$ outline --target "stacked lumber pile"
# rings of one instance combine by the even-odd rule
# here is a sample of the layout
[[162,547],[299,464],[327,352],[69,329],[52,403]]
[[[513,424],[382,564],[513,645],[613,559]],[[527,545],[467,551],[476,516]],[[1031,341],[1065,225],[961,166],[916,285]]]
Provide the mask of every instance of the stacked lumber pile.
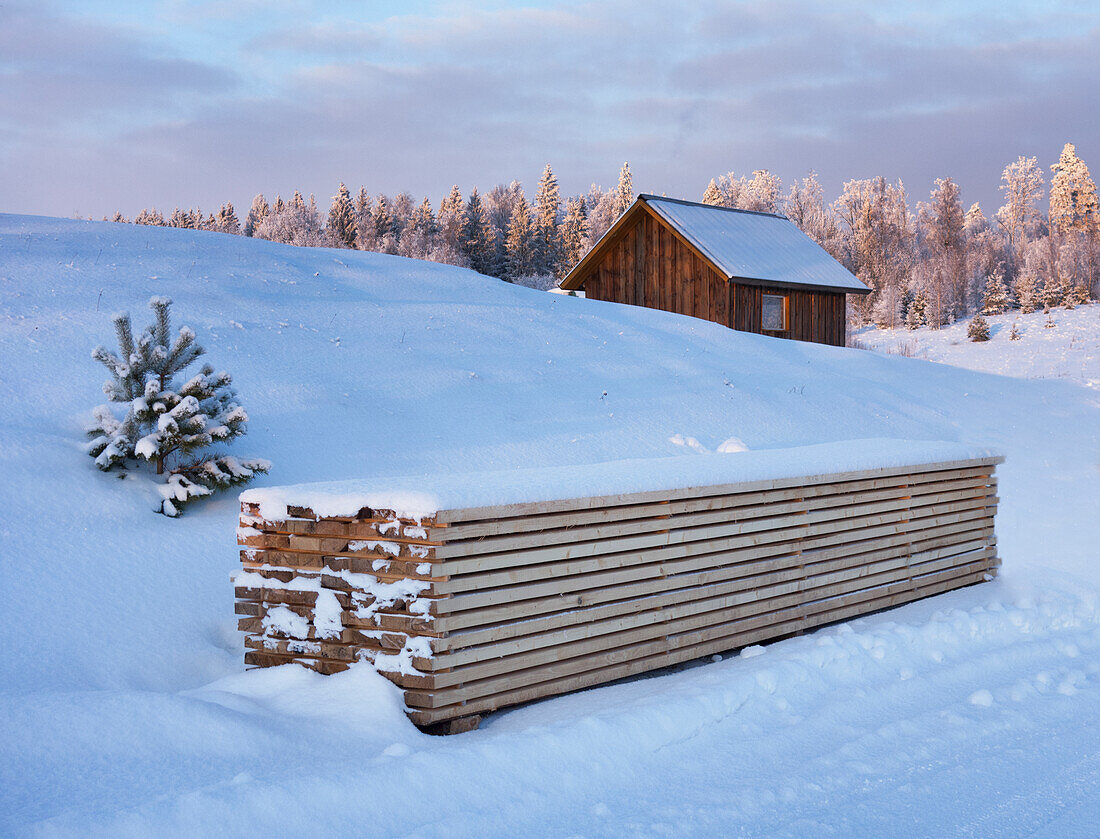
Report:
[[247,633],[246,663],[267,666],[295,661],[329,674],[366,660],[402,688],[410,718],[420,726],[471,719],[494,709],[586,687],[805,630],[993,578],[999,564],[994,533],[997,456],[920,465],[709,486],[437,511],[420,519],[366,506],[353,515],[321,518],[308,508],[287,506],[285,516],[264,519],[260,503],[243,502],[240,537],[244,569],[235,582],[240,628]]

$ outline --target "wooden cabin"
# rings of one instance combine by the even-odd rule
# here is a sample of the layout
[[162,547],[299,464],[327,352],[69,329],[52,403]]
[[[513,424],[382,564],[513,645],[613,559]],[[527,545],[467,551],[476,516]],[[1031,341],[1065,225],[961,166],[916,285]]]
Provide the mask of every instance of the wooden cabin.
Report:
[[583,290],[588,298],[650,307],[713,321],[737,330],[840,346],[845,344],[846,294],[867,294],[871,290],[783,215],[733,209],[642,194],[561,282],[562,290]]

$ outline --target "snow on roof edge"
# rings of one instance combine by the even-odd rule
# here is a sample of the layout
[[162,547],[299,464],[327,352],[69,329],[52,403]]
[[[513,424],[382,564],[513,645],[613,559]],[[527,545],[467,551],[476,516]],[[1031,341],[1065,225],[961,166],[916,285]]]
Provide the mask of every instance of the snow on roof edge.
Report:
[[622,460],[599,463],[487,471],[391,476],[248,489],[240,495],[240,501],[259,505],[261,517],[270,520],[286,519],[288,506],[309,507],[320,517],[353,516],[362,508],[394,510],[401,518],[426,519],[442,511],[505,505],[732,484],[966,460],[1003,457],[997,450],[955,442],[873,438],[794,447],[730,453],[687,454],[660,458]]

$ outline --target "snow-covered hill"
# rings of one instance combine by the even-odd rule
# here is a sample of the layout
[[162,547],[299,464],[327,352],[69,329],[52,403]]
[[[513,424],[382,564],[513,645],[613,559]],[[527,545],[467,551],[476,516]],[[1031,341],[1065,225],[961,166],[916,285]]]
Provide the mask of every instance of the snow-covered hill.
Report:
[[[948,836],[1085,835],[1100,802],[1100,526],[1100,397],[1074,382],[999,377],[909,358],[768,339],[665,313],[531,291],[450,267],[357,252],[300,249],[212,233],[0,215],[0,610],[6,637],[0,664],[0,835],[97,836],[433,836],[540,835]],[[101,397],[92,346],[111,342],[110,313],[126,308],[141,325],[153,294],[170,295],[178,319],[194,326],[213,363],[230,369],[253,422],[237,450],[274,461],[268,484],[385,474],[588,463],[613,459],[878,437],[958,440],[1005,450],[998,531],[1004,566],[998,581],[697,667],[535,704],[489,717],[479,732],[431,739],[406,723],[390,684],[363,670],[323,678],[296,668],[244,673],[232,605],[237,502],[225,497],[172,520],[150,513],[140,482],[99,474],[82,450],[81,427]],[[1081,351],[1079,378],[1100,381],[1096,352]],[[1034,344],[1032,378],[1057,369]],[[997,347],[959,343],[968,358]]]
[[[1060,379],[1100,389],[1100,305],[1094,303],[1069,310],[1056,307],[1048,315],[1041,312],[1023,314],[1016,310],[1000,315],[985,316],[990,330],[989,342],[975,343],[967,339],[968,318],[937,330],[924,327],[914,330],[865,328],[856,333],[856,341],[872,349],[945,363],[983,372],[1022,378]],[[1014,326],[1018,339],[1010,338]]]

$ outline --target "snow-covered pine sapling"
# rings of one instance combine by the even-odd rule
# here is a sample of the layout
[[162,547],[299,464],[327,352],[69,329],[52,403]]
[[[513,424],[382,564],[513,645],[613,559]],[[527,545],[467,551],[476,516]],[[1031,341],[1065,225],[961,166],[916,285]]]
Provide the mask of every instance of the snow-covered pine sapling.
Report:
[[967,329],[967,335],[970,340],[974,342],[982,342],[990,340],[990,334],[988,326],[981,314],[976,314],[970,323]]
[[1086,305],[1090,302],[1089,295],[1089,289],[1084,281],[1079,281],[1072,289],[1067,299],[1075,305]]
[[1048,312],[1052,308],[1062,304],[1064,299],[1065,291],[1064,284],[1057,278],[1052,277],[1045,282],[1042,293],[1042,298],[1044,305],[1044,312]]
[[1049,309],[1046,310],[1047,316],[1046,320],[1044,324],[1044,328],[1055,328],[1057,325],[1052,316],[1052,314]]
[[1034,275],[1029,273],[1023,273],[1017,278],[1015,286],[1016,296],[1020,307],[1021,313],[1028,314],[1037,310],[1040,304],[1040,298],[1037,281]]
[[257,473],[269,470],[269,462],[203,451],[245,434],[248,416],[238,402],[228,372],[216,373],[208,364],[177,388],[176,377],[206,352],[195,340],[195,332],[185,325],[172,337],[169,298],[155,297],[149,301],[156,320],[135,339],[129,314],[116,314],[114,321],[119,353],[98,346],[91,355],[112,373],[103,390],[111,402],[126,408],[121,420],[108,404],[94,410],[94,422],[88,431],[91,442],[87,450],[101,470],[109,471],[132,461],[145,461],[155,466],[161,513],[175,517],[190,500],[249,481]]
[[1020,340],[1021,336],[1019,332],[1017,327],[1017,323],[1014,321],[1009,335],[1009,339],[1014,341],[1016,340]]

